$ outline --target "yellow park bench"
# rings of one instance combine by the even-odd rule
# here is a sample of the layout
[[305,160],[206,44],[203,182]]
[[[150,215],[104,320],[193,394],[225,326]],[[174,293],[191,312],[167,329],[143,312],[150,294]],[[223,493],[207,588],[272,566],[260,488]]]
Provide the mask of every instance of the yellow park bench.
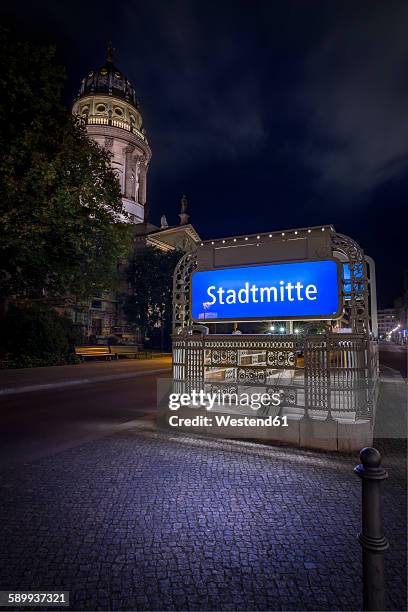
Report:
[[170,354],[166,353],[142,350],[141,351],[137,345],[113,345],[109,346],[105,345],[95,345],[91,346],[79,346],[75,347],[75,354],[83,361],[87,358],[104,358],[107,360],[115,359],[117,360],[121,357],[132,357],[138,359],[148,359],[172,356]]
[[108,360],[111,359],[119,359],[120,356],[129,357],[138,357],[138,346],[112,345],[113,346],[102,345],[94,345],[92,346],[79,346],[75,347],[75,353],[82,361],[86,358],[98,358],[102,357]]
[[114,358],[114,357],[111,353],[109,346],[98,345],[96,346],[81,346],[75,347],[75,353],[82,361],[86,358],[98,358],[102,357],[106,359],[106,360]]
[[113,345],[109,347],[112,355],[114,358],[119,359],[119,356],[127,356],[125,357],[131,356],[136,357],[138,354],[138,346],[134,346],[130,345],[129,346],[123,345]]

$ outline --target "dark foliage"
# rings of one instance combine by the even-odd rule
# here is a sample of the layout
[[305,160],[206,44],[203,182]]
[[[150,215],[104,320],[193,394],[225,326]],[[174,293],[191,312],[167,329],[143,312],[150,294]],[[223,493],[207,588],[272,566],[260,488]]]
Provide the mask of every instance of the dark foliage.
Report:
[[0,355],[0,367],[27,367],[41,365],[55,365],[67,363],[75,363],[76,359],[74,349],[76,344],[82,341],[81,330],[68,319],[59,315],[55,310],[42,305],[31,305],[23,307],[12,306],[5,317],[0,319],[0,336],[1,340]]
[[127,274],[129,285],[129,293],[126,297],[124,308],[128,321],[139,326],[142,330],[146,346],[153,348],[159,348],[163,350],[169,350],[171,346],[172,312],[172,296],[173,274],[176,265],[182,256],[183,252],[177,251],[163,252],[152,247],[147,247],[135,252],[128,265]]
[[71,294],[88,297],[100,289],[108,289],[116,276],[117,258],[128,255],[123,252],[127,228],[115,222],[122,207],[118,181],[111,168],[109,154],[88,138],[85,130],[60,103],[65,71],[54,64],[54,50],[17,40],[8,31],[0,31],[0,300],[11,298],[18,302],[22,299]]

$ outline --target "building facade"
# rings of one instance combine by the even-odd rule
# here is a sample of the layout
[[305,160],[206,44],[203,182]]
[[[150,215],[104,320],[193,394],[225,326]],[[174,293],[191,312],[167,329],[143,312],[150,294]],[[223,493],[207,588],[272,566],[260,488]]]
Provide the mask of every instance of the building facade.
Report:
[[[149,221],[149,209],[147,187],[147,180],[150,161],[152,156],[133,84],[113,63],[112,48],[109,44],[105,64],[99,68],[89,70],[82,80],[79,92],[73,104],[72,112],[82,120],[89,136],[99,145],[111,153],[111,163],[119,182],[122,198],[122,207],[123,215],[117,221],[134,224],[135,249],[150,245],[165,251],[176,249],[186,252],[194,249],[200,238],[192,225],[188,221],[187,200],[184,195],[181,201],[180,224],[170,227],[163,215],[160,228]],[[95,295],[89,303],[78,304],[74,298],[70,299],[64,309],[65,313],[82,326],[86,338],[90,341],[103,343],[112,336],[125,343],[142,342],[138,330],[127,324],[116,295],[109,292],[104,292],[99,295]]]
[[395,328],[398,322],[397,319],[397,311],[393,308],[388,308],[384,309],[378,309],[378,333],[380,338],[384,338],[388,334]]

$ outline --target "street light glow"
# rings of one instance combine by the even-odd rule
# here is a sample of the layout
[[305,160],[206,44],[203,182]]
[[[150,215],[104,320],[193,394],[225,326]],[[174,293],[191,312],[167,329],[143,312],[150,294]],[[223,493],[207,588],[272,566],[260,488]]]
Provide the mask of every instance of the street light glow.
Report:
[[388,332],[386,333],[389,335],[390,335],[399,329],[401,325],[399,323],[395,328]]

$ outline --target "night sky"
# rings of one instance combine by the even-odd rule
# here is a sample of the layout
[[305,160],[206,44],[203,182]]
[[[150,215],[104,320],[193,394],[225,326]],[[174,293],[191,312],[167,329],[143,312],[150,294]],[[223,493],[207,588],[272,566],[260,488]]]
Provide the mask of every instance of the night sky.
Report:
[[106,43],[111,39],[115,49],[114,62],[134,83],[153,155],[148,175],[148,197],[151,207],[151,222],[158,224],[163,212],[171,225],[177,223],[181,194],[187,193],[192,223],[203,239],[237,234],[327,224],[356,239],[376,261],[380,306],[390,306],[402,290],[402,269],[407,267],[408,119],[408,3],[404,1],[250,1],[151,1],[91,2],[72,0],[68,2],[10,2],[2,11],[25,37],[57,45],[59,61],[67,67],[66,101],[69,105],[76,94],[82,77],[89,69],[104,65]]

